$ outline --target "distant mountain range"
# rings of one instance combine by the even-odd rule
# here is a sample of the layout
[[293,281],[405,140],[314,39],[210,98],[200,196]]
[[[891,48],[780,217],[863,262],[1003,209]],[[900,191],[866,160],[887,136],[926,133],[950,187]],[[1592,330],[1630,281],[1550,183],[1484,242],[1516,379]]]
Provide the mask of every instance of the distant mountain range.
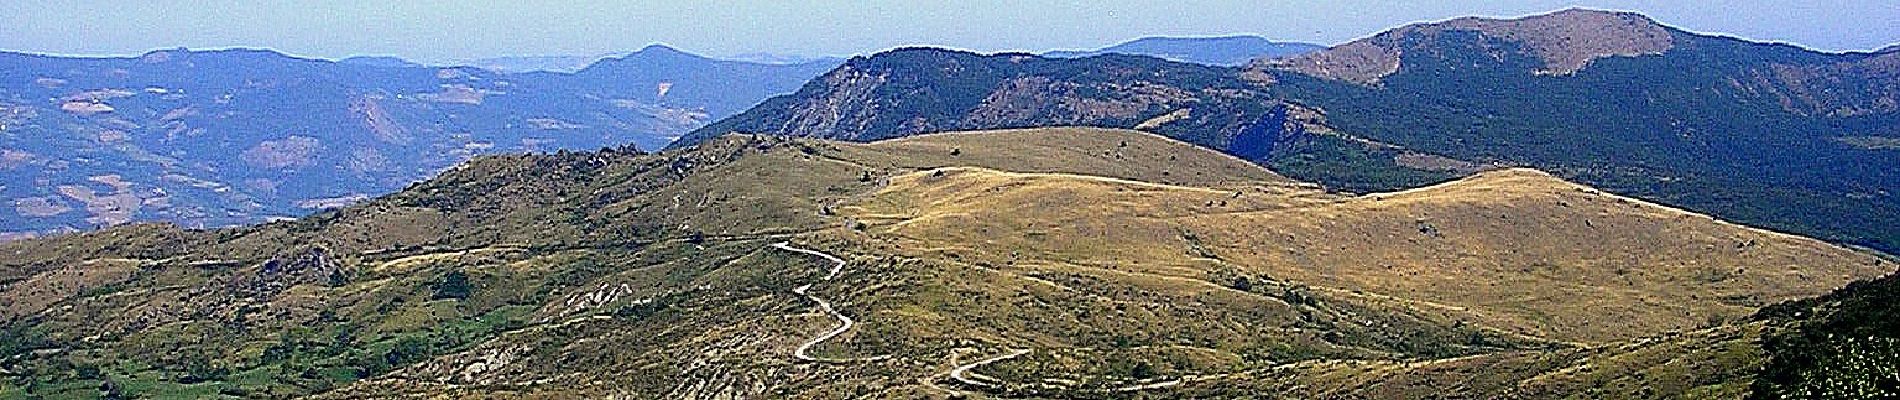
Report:
[[1325,49],[1325,45],[1291,42],[1275,42],[1259,36],[1225,36],[1221,37],[1150,37],[1133,40],[1097,50],[1073,51],[1053,51],[1042,53],[1043,57],[1064,58],[1076,58],[1108,54],[1144,55],[1158,57],[1174,61],[1223,66],[1240,66],[1260,58],[1282,58],[1300,55]]
[[[823,59],[802,63],[762,63],[716,59],[697,55],[656,44],[621,57],[602,59],[569,76],[538,74],[524,75],[563,83],[568,94],[586,97],[622,96],[626,93],[647,93],[652,95],[650,102],[662,105],[692,105],[714,119],[738,113],[775,94],[790,93],[809,80],[838,65],[843,60]],[[644,149],[656,149],[663,143],[642,143]],[[674,136],[684,132],[673,131]]]
[[1820,53],[1793,47],[1687,33],[1634,14],[1585,10],[1566,11],[1514,20],[1469,18],[1404,27],[1323,51],[1282,59],[1263,59],[1243,69],[1205,66],[1134,56],[1053,59],[1024,54],[983,55],[928,48],[904,49],[852,60],[802,89],[687,135],[676,147],[731,131],[851,140],[870,140],[941,131],[1059,125],[1085,125],[1149,130],[1260,162],[1293,177],[1351,191],[1395,191],[1499,165],[1530,165],[1604,188],[1774,228],[1892,251],[1900,246],[1900,80],[1900,53]]
[[14,237],[143,221],[168,221],[191,227],[254,223],[268,218],[296,216],[386,193],[433,175],[476,154],[584,150],[630,145],[652,150],[711,120],[735,113],[773,94],[790,92],[832,64],[759,64],[716,60],[653,46],[576,73],[503,74],[470,67],[431,68],[389,57],[357,57],[334,62],[253,50],[195,51],[166,49],[134,58],[65,58],[0,52],[0,171],[0,237]]
[[818,62],[836,64],[841,63],[844,59],[839,57],[825,56],[814,56],[791,54],[760,52],[753,52],[733,55],[719,58],[725,60],[767,64],[802,64]]
[[424,67],[424,65],[412,62],[402,58],[391,56],[355,56],[337,60],[338,63],[344,64],[390,68],[403,68]]
[[[608,53],[590,56],[571,56],[561,55],[539,56],[515,56],[483,58],[449,63],[458,66],[469,66],[502,73],[557,72],[564,73],[578,72],[603,61],[624,58],[637,53]],[[842,58],[819,56],[808,56],[766,53],[747,53],[726,57],[717,57],[708,59],[754,64],[785,65],[828,64],[835,65],[842,62]],[[678,51],[670,47],[661,45],[654,45],[642,50],[664,49]],[[354,57],[343,61],[347,61],[364,57]]]
[[579,71],[601,60],[626,56],[630,53],[610,53],[590,56],[555,55],[543,56],[515,56],[493,57],[454,62],[454,64],[479,68],[502,73],[555,72],[570,73]]

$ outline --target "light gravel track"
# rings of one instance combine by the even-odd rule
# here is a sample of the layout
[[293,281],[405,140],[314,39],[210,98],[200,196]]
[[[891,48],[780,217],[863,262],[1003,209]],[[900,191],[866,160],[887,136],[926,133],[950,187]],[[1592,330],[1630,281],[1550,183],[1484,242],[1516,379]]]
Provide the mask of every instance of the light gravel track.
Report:
[[[864,358],[824,358],[812,356],[809,352],[812,347],[841,335],[855,326],[855,321],[840,312],[827,300],[810,293],[813,284],[806,284],[794,288],[793,292],[809,299],[818,305],[827,314],[840,321],[840,325],[821,335],[804,342],[794,350],[793,355],[797,360],[817,362],[838,362],[871,361],[889,359],[889,355]],[[818,283],[834,280],[842,271],[846,263],[843,259],[833,255],[815,250],[793,247],[787,242],[772,244],[772,248],[819,257],[834,263],[828,272]]]

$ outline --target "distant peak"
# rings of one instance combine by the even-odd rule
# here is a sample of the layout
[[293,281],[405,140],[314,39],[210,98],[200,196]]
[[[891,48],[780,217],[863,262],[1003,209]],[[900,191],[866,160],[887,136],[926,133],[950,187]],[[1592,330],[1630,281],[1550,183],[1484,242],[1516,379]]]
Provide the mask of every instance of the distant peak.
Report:
[[1485,36],[1519,43],[1532,55],[1543,60],[1545,64],[1537,74],[1566,75],[1582,69],[1594,60],[1607,57],[1660,54],[1674,47],[1675,37],[1671,29],[1640,13],[1579,8],[1571,8],[1548,13],[1508,19],[1466,17],[1431,23],[1423,23],[1392,29],[1375,36],[1341,45],[1328,50],[1289,60],[1286,67],[1312,75],[1367,84],[1374,83],[1397,70],[1406,47],[1418,46],[1400,38],[1420,36],[1434,36],[1447,31],[1475,31]]
[[273,49],[263,48],[256,48],[238,47],[218,49],[196,50],[181,47],[171,51],[177,51],[195,54],[215,54],[238,55],[262,55],[286,57],[292,57],[286,54]]
[[1436,26],[1448,26],[1467,27],[1514,23],[1526,23],[1556,25],[1561,24],[1578,24],[1595,25],[1609,23],[1638,23],[1656,25],[1662,25],[1642,13],[1627,11],[1616,11],[1574,7],[1545,13],[1506,18],[1478,16],[1465,16],[1437,22],[1426,22],[1412,25],[1399,29]]
[[172,54],[187,53],[194,51],[186,47],[175,47],[177,48],[161,49],[155,49],[142,54],[143,55],[161,54],[170,53]]
[[655,43],[644,47],[638,51],[629,54],[620,59],[655,59],[674,60],[697,59],[705,59],[707,58],[675,48],[664,44]]
[[834,63],[841,62],[842,58],[832,56],[820,55],[786,54],[765,52],[752,52],[720,57],[724,60],[762,64],[785,65],[816,63]]
[[1180,41],[1184,42],[1193,41],[1258,41],[1265,42],[1272,41],[1264,37],[1252,35],[1224,35],[1220,36],[1148,36],[1139,38],[1125,42],[1122,44],[1147,41]]
[[415,63],[399,57],[382,55],[357,55],[337,60],[337,62],[344,64],[392,68],[422,67],[421,64]]
[[1630,11],[1604,10],[1579,7],[1572,7],[1541,15],[1536,15],[1525,18],[1550,17],[1608,17],[1627,18],[1647,21],[1651,23],[1655,23],[1655,21],[1647,16],[1638,12]]
[[664,44],[659,44],[651,44],[639,50],[638,53],[647,54],[688,54],[688,53]]
[[983,54],[967,51],[939,47],[917,46],[896,48],[876,53],[866,57],[853,57],[851,64],[896,62],[913,62],[923,60],[938,60],[976,58],[983,57]]
[[1564,10],[1513,18],[1500,18],[1468,17],[1455,19],[1436,24],[1454,27],[1480,29],[1492,29],[1525,26],[1546,29],[1568,28],[1573,29],[1664,29],[1663,25],[1643,14],[1629,11],[1615,11],[1581,8],[1569,8]]
[[143,54],[137,58],[148,63],[159,63],[183,60],[199,57],[210,57],[206,59],[264,60],[313,60],[283,53],[273,49],[236,47],[232,48],[200,50],[178,47],[180,48],[155,50]]
[[704,61],[713,61],[708,58],[687,52],[662,44],[653,44],[645,47],[640,50],[621,57],[604,59],[586,68],[587,69],[605,65],[611,66],[624,61],[674,63]]
[[915,54],[922,53],[949,54],[976,55],[981,55],[973,51],[960,50],[942,47],[928,46],[907,46],[895,48],[884,52],[877,53],[877,55]]
[[1240,66],[1257,59],[1279,59],[1322,50],[1325,46],[1293,42],[1277,42],[1257,35],[1240,34],[1219,36],[1147,36],[1098,49],[1056,50],[1043,53],[1044,57],[1061,58],[1077,58],[1113,54],[1141,55],[1161,58],[1172,61],[1221,66]]

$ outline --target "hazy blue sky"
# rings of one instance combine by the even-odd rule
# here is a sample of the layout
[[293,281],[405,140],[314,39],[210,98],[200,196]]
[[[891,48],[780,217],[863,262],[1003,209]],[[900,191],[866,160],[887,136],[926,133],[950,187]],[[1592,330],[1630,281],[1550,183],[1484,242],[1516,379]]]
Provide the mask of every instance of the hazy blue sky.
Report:
[[987,51],[1095,47],[1145,35],[1214,35],[1253,32],[1270,38],[1332,44],[1405,23],[1466,15],[1515,16],[1574,6],[1641,11],[1666,23],[1694,31],[1726,33],[1754,39],[1784,41],[1827,50],[1869,50],[1900,41],[1900,0],[1705,1],[1701,0],[1505,1],[1433,0],[1429,1],[1127,0],[1056,1],[958,0],[872,2],[837,0],[673,1],[574,1],[550,5],[527,1],[371,0],[261,1],[177,0],[118,0],[104,1],[0,0],[0,49],[67,54],[132,54],[165,47],[266,47],[301,55],[333,58],[355,54],[390,54],[431,61],[503,55],[586,54],[632,50],[657,41],[709,55],[763,52],[842,55],[866,53],[899,45],[931,44]]

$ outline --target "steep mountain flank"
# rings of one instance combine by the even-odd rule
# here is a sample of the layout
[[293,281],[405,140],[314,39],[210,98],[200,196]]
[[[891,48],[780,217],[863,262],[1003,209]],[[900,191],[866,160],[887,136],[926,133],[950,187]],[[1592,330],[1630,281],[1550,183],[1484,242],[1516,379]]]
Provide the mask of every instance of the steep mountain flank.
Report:
[[[1203,384],[1318,365],[1409,367],[1479,360],[1561,359],[1748,314],[1767,302],[1817,293],[1894,268],[1874,255],[1722,222],[1594,191],[1532,170],[1507,170],[1401,193],[1347,196],[1294,182],[1235,157],[1133,131],[1069,128],[929,135],[865,144],[758,136],[724,136],[660,154],[625,151],[483,157],[393,195],[293,221],[209,232],[145,225],[0,244],[0,289],[13,294],[0,339],[0,395],[16,397],[153,397],[342,398],[428,396],[467,398],[949,398],[973,396],[1052,398],[1239,394]],[[1530,397],[1560,398],[1588,388],[1562,387]],[[1676,375],[1632,378],[1646,384],[1678,384]],[[1376,378],[1389,369],[1346,372]],[[1339,376],[1301,371],[1300,380]]]
[[[795,93],[770,99],[753,109],[688,134],[672,146],[687,146],[728,132],[737,132],[864,141],[943,131],[1044,126],[1088,126],[1146,130],[1269,165],[1295,178],[1318,181],[1334,188],[1361,191],[1433,183],[1476,168],[1470,164],[1357,138],[1330,129],[1315,109],[1275,99],[1230,68],[1172,62],[1146,57],[1114,54],[1077,59],[1052,59],[1020,54],[985,55],[940,49],[912,48],[857,58],[813,81]],[[1425,166],[1400,162],[1413,159],[1446,161]]]
[[[1225,70],[1136,56],[1112,55],[1092,58],[1087,62],[1070,62],[1020,54],[987,55],[928,48],[899,49],[868,58],[857,58],[815,80],[795,94],[773,99],[735,118],[697,131],[674,146],[684,146],[731,131],[773,133],[781,135],[856,140],[873,140],[919,133],[959,130],[974,126],[995,127],[1069,125],[1135,125],[1192,103],[1224,104],[1245,101],[1260,102],[1268,99],[1253,97],[1242,82],[1223,75]],[[1235,116],[1194,115],[1207,123],[1235,125],[1251,121],[1237,121]],[[1181,81],[1200,83],[1194,86],[1180,85]]]

